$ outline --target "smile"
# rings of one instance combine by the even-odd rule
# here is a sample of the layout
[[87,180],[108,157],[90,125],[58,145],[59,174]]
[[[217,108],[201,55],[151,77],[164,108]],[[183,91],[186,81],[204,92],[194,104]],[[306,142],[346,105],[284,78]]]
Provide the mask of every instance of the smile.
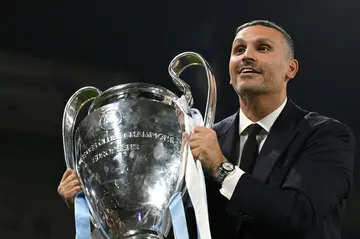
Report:
[[240,75],[244,75],[255,74],[260,74],[256,72],[241,72]]
[[260,72],[252,68],[248,67],[242,67],[244,68],[240,68],[237,72],[239,74],[259,74]]

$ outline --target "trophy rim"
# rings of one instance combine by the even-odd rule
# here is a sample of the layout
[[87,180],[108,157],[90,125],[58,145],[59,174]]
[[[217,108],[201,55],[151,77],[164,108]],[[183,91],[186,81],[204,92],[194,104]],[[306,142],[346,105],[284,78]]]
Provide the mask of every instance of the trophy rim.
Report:
[[[157,97],[164,99],[160,100],[156,100],[156,98],[148,97],[143,97],[149,100],[155,100],[161,103],[164,103],[170,105],[174,105],[176,100],[179,98],[176,94],[164,87],[158,85],[140,82],[135,83],[130,83],[122,84],[111,87],[105,91],[94,100],[90,106],[88,110],[88,114],[89,114],[102,107],[104,102],[113,97],[117,97],[116,98],[113,103],[117,101],[122,99],[126,99],[126,94],[139,92],[140,93],[148,93],[152,94]],[[109,102],[105,103],[108,104]]]

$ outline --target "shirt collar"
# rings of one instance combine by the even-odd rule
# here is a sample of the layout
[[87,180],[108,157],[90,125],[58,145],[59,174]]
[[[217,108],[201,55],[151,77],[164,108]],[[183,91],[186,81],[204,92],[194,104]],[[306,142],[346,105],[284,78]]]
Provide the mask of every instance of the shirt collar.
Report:
[[286,104],[287,100],[287,97],[282,104],[275,110],[257,122],[253,122],[245,116],[241,109],[241,107],[239,111],[239,134],[242,134],[245,129],[250,125],[254,123],[256,123],[260,125],[266,132],[267,133],[269,133],[271,128],[278,117],[284,108]]

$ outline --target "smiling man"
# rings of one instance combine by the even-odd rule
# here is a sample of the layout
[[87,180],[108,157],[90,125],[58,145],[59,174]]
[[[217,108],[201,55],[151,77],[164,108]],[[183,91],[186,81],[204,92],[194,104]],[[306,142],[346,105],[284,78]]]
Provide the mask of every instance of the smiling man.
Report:
[[[301,109],[287,97],[287,83],[295,77],[298,70],[298,63],[294,56],[294,50],[291,38],[282,28],[269,21],[253,21],[239,27],[232,45],[229,67],[230,83],[239,97],[240,107],[236,113],[216,124],[213,129],[197,126],[190,142],[193,155],[200,160],[206,170],[207,194],[210,224],[213,239],[340,239],[342,220],[346,201],[352,189],[355,140],[351,130],[344,124],[334,119]],[[64,175],[58,189],[60,195],[67,201],[72,201],[74,196],[81,190],[76,176],[69,169]],[[192,209],[188,207],[187,212],[189,230],[193,239],[197,238],[196,227]]]
[[193,155],[199,159],[207,170],[207,193],[211,231],[214,239],[265,239],[297,238],[306,239],[341,239],[341,225],[346,200],[350,194],[353,182],[353,169],[355,145],[353,133],[346,125],[334,119],[301,109],[287,97],[287,83],[296,76],[299,65],[294,56],[294,50],[291,38],[283,29],[271,22],[262,20],[246,23],[238,28],[233,42],[229,64],[230,82],[239,98],[240,108],[235,114],[216,124],[213,129],[197,126],[191,138],[191,147]]

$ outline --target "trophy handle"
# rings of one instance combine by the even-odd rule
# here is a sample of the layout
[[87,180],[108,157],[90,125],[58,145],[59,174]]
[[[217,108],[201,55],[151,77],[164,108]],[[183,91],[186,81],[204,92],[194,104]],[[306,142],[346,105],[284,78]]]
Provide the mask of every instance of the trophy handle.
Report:
[[87,86],[80,89],[73,94],[68,101],[65,107],[63,115],[62,126],[62,132],[64,152],[65,160],[67,168],[70,168],[76,171],[76,167],[74,153],[74,132],[76,120],[79,113],[83,106],[90,101],[98,97],[102,93],[98,88]]
[[208,84],[207,101],[205,110],[204,121],[204,127],[212,128],[214,122],[216,106],[217,97],[216,86],[216,82],[215,77],[208,62],[201,56],[197,53],[193,52],[185,52],[176,56],[171,62],[168,67],[168,71],[173,80],[175,84],[184,94],[186,100],[190,108],[193,104],[193,98],[191,92],[190,86],[186,82],[179,78],[180,74],[187,68],[194,65],[199,65],[205,68]]

